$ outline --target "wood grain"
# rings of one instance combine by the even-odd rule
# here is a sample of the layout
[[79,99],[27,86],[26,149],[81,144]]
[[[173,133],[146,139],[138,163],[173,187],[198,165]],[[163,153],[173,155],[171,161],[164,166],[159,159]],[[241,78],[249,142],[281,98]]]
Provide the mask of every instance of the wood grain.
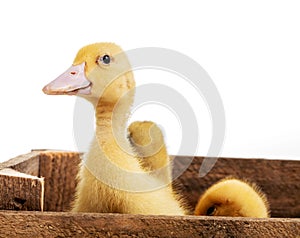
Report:
[[[228,176],[234,176],[247,179],[258,184],[263,190],[266,193],[271,206],[271,217],[281,217],[300,218],[300,161],[257,159],[219,158],[211,171],[205,177],[199,178],[199,169],[205,157],[189,157],[179,156],[174,159],[174,165],[173,174],[179,175],[174,182],[174,186],[183,196],[190,207],[193,208],[197,202],[201,194],[211,185],[221,179]],[[45,205],[44,207],[46,211],[68,211],[74,195],[76,184],[76,175],[78,171],[78,165],[81,160],[82,153],[59,151],[49,151],[33,151],[28,154],[19,156],[4,163],[0,164],[0,169],[8,167],[21,172],[45,178]],[[2,188],[7,192],[2,192],[2,197],[6,193],[11,193],[13,186],[2,179]],[[24,207],[25,210],[34,210],[40,207],[36,204],[32,204],[32,208]],[[9,183],[15,183],[18,187],[20,182],[15,179]],[[31,187],[31,192],[35,193],[35,189]],[[23,209],[22,205],[15,208],[18,209]],[[14,209],[10,204],[10,209]],[[26,185],[23,189],[27,189]]]
[[66,211],[70,209],[70,206],[74,196],[76,185],[76,176],[78,172],[78,166],[81,160],[80,157],[81,153],[65,152],[58,152],[51,151],[47,152],[41,152],[39,158],[39,176],[44,177],[45,179],[45,203],[44,205],[45,211]]
[[29,176],[9,168],[0,170],[0,199],[1,197],[0,208],[2,210],[43,210],[44,186],[44,179],[33,176]]
[[[211,171],[205,177],[199,177],[199,170],[204,158],[200,157],[187,157],[179,156],[174,159],[174,166],[173,173],[176,177],[174,187],[183,195],[190,206],[194,207],[201,193],[218,180],[228,176],[233,176],[241,178],[245,178],[258,184],[267,195],[271,205],[272,216],[281,218],[260,219],[248,218],[213,217],[179,216],[153,216],[118,214],[93,214],[61,212],[69,209],[74,195],[76,184],[76,176],[81,158],[81,153],[57,151],[35,151],[0,164],[0,209],[7,209],[0,212],[0,237],[135,237],[283,237],[300,237],[300,206],[299,202],[300,194],[300,161],[252,159],[219,158]],[[43,179],[45,189],[44,202],[45,210],[58,212],[18,211],[9,211],[10,209],[17,210],[41,210],[43,201],[42,189]],[[35,175],[31,177],[24,173]]]
[[266,238],[283,237],[297,237],[300,233],[299,219],[262,219],[240,218],[217,217],[175,216],[151,216],[135,215],[113,214],[82,214],[64,213],[58,212],[54,213],[48,212],[24,212],[0,211],[0,237],[93,237],[190,237],[241,237],[245,238],[250,237],[262,237]]
[[23,173],[26,173],[35,176],[40,176],[38,175],[39,169],[39,159],[40,151],[33,151],[33,152],[26,154],[18,156],[2,163],[0,163],[0,170],[4,168],[11,168]]
[[[254,182],[261,187],[266,194],[270,203],[272,217],[300,217],[300,161],[277,160],[259,159],[247,159],[225,158],[219,158],[211,171],[205,176],[201,178],[199,176],[199,170],[204,157],[195,157],[187,169],[175,180],[176,186],[182,192],[188,203],[191,207],[195,207],[200,195],[211,185],[221,179],[230,176],[234,176],[240,178],[245,178],[250,181]],[[183,167],[190,161],[190,157],[176,157],[174,160],[174,171],[179,170]]]

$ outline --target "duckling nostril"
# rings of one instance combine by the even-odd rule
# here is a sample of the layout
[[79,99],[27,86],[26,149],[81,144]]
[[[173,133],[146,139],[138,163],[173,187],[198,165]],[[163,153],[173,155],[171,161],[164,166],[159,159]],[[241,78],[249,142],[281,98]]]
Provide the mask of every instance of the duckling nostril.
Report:
[[78,73],[74,71],[71,71],[70,74],[72,75],[76,75]]

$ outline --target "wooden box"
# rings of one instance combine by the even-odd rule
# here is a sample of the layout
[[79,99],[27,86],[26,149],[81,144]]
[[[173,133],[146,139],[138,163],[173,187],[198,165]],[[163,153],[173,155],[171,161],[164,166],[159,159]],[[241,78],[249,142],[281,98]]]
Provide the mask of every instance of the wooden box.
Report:
[[201,193],[215,182],[227,176],[236,176],[242,178],[247,178],[259,185],[267,195],[271,206],[271,218],[267,219],[247,218],[192,216],[154,216],[119,214],[74,213],[68,212],[73,197],[76,184],[76,175],[82,154],[73,152],[35,150],[30,153],[15,158],[0,164],[0,227],[0,237],[121,237],[296,237],[300,238],[300,161],[253,159],[219,158],[211,171],[203,178],[199,178],[199,170],[204,157],[195,157],[195,158],[179,156],[174,158],[174,168],[179,169],[186,164],[187,160],[193,161],[175,181],[177,190],[183,194],[190,206],[194,207]]

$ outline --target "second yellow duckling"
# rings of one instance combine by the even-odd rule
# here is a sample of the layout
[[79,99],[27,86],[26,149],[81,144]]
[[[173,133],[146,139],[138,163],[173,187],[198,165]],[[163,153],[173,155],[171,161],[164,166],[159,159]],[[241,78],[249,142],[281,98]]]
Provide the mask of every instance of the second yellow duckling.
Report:
[[267,200],[266,196],[260,189],[257,185],[253,184],[234,178],[225,178],[208,188],[200,198],[196,206],[194,214],[197,215],[220,216],[245,217],[268,218],[270,213],[269,210],[269,204]]

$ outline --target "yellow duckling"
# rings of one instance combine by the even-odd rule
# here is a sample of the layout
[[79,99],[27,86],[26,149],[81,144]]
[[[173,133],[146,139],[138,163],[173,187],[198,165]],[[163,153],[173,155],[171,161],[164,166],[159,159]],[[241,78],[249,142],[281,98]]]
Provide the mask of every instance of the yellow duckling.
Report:
[[250,217],[265,218],[269,217],[269,205],[267,199],[265,195],[260,189],[257,185],[253,184],[233,178],[225,178],[208,188],[200,198],[196,206],[194,214],[197,215],[220,216],[245,217]]
[[[134,96],[135,83],[129,62],[121,48],[112,43],[96,43],[82,48],[77,54],[72,66],[64,73],[43,88],[44,93],[52,95],[76,95],[82,97],[91,102],[95,110],[96,125],[95,136],[78,173],[78,182],[75,199],[72,211],[77,212],[109,212],[139,214],[151,214],[182,215],[187,213],[178,195],[174,193],[171,187],[166,185],[165,181],[145,170],[151,170],[151,166],[157,167],[156,163],[146,165],[141,162],[142,158],[129,141],[127,131],[127,122]],[[138,138],[132,133],[133,138],[138,142]],[[163,153],[163,162],[167,159]],[[164,178],[169,177],[165,174]]]

